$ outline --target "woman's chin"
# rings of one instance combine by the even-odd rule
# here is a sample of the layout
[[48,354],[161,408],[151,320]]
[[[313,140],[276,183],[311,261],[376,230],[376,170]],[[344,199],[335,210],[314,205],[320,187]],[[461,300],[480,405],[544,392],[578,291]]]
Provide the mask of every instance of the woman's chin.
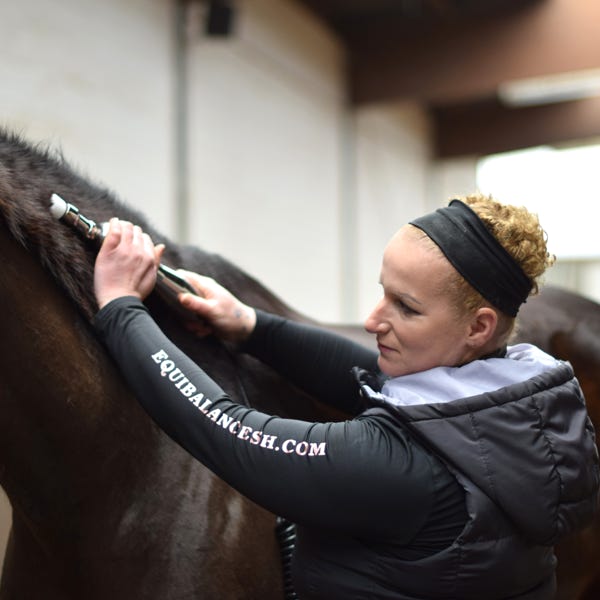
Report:
[[385,375],[389,377],[396,377],[402,374],[398,366],[393,364],[393,363],[380,354],[377,363],[380,371]]

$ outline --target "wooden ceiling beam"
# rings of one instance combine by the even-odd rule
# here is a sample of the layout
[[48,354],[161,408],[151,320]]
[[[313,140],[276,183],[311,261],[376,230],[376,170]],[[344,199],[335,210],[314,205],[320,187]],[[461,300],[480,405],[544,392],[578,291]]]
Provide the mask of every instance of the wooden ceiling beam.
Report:
[[469,155],[481,156],[535,146],[568,142],[600,136],[600,98],[595,97],[583,100],[514,109],[508,108],[493,100],[463,105],[440,107],[431,110],[434,134],[434,150],[436,158],[448,158]]
[[471,19],[411,29],[399,28],[393,20],[385,24],[356,30],[347,40],[350,54],[350,81],[351,95],[355,104],[406,99],[438,104],[464,101],[493,95],[503,81],[600,67],[600,36],[597,29],[600,18],[600,2],[596,0],[543,0],[511,14],[489,18]]

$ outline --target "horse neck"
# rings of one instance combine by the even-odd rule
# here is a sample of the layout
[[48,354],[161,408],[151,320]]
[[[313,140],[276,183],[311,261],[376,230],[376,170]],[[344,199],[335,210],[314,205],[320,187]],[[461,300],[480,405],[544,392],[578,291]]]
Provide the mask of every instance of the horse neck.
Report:
[[[15,589],[14,597],[84,597],[96,600],[109,597],[119,600],[136,596],[143,580],[148,590],[144,598],[216,597],[263,598],[281,597],[279,564],[271,515],[245,500],[153,427],[123,383],[83,319],[31,256],[5,234],[0,225],[0,327],[3,343],[0,358],[0,479],[13,506],[13,526],[0,594]],[[255,581],[239,582],[220,569],[224,565],[249,564],[249,572],[262,573]],[[106,577],[106,556],[111,564],[111,577]],[[87,573],[80,582],[73,573]],[[237,542],[224,544],[225,535]],[[245,535],[250,526],[254,535]]]
[[[0,268],[0,327],[3,342],[0,357],[0,461],[0,483],[7,493],[14,507],[40,503],[59,514],[65,509],[64,501],[78,502],[86,487],[80,482],[90,478],[90,465],[97,464],[95,454],[102,454],[102,462],[106,463],[119,445],[111,443],[120,423],[128,420],[123,413],[138,409],[133,401],[125,402],[128,394],[93,335],[89,326],[79,315],[70,300],[61,294],[55,283],[31,256],[0,228],[0,254],[3,258]],[[149,429],[141,427],[138,436]]]

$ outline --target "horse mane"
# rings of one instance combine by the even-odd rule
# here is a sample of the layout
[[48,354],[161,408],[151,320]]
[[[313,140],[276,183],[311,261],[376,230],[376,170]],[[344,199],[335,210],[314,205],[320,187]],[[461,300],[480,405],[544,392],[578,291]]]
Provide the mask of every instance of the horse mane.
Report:
[[[173,267],[194,270],[213,277],[256,306],[292,317],[302,318],[254,279],[219,255],[206,252],[194,246],[180,246],[153,228],[144,215],[128,206],[112,191],[95,183],[69,165],[60,151],[51,149],[46,145],[29,143],[18,135],[0,127],[0,222],[4,222],[12,237],[35,257],[77,307],[86,320],[90,321],[98,308],[93,292],[93,274],[95,250],[73,230],[53,218],[49,209],[52,192],[79,207],[81,213],[99,223],[117,217],[140,225],[152,238],[155,243],[164,243],[167,247],[162,261]],[[150,302],[154,311],[160,310],[160,303]]]

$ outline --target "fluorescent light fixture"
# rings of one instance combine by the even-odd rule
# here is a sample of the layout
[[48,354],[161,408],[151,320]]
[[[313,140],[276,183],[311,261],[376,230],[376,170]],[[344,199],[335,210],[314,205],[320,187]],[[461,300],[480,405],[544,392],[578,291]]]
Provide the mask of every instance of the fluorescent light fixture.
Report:
[[497,91],[499,99],[506,105],[515,107],[545,104],[581,99],[600,95],[600,69],[591,69],[533,78],[516,80],[500,84]]

